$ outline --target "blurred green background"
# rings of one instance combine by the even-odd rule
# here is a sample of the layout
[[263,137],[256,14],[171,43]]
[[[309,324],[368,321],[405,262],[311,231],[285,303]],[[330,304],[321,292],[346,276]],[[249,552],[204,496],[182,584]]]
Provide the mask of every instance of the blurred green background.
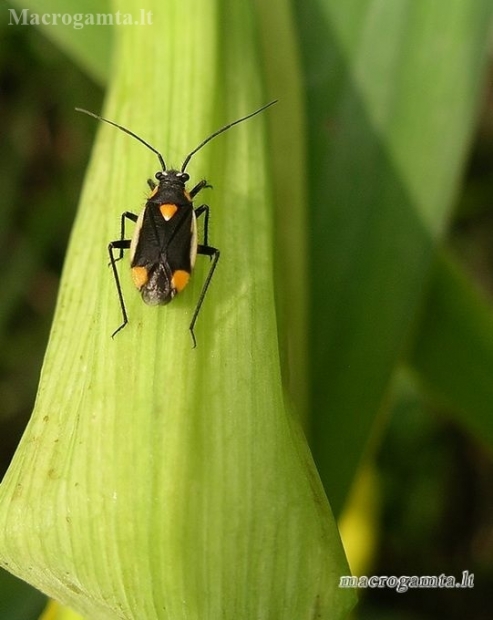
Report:
[[[436,392],[440,379],[428,389],[426,367],[432,357],[410,343],[405,362],[388,371],[392,377],[371,433],[371,450],[359,471],[359,482],[348,505],[345,496],[352,482],[352,462],[337,493],[332,489],[338,474],[332,465],[328,478],[324,473],[324,435],[314,413],[326,414],[328,396],[319,389],[325,372],[340,379],[335,337],[328,346],[324,338],[324,314],[317,311],[320,289],[327,284],[321,277],[321,284],[314,283],[311,305],[311,332],[309,356],[313,364],[310,411],[314,451],[335,510],[348,520],[343,533],[354,573],[382,575],[456,575],[465,570],[475,574],[474,590],[413,590],[401,595],[389,589],[360,591],[361,601],[354,616],[366,619],[462,619],[485,620],[491,616],[491,586],[493,582],[493,469],[486,425],[483,444],[481,429],[474,421],[468,431],[453,401]],[[4,19],[0,20],[0,196],[0,249],[3,271],[0,293],[0,456],[3,476],[33,407],[39,374],[49,333],[64,256],[96,126],[79,120],[73,109],[78,106],[97,111],[101,109],[104,89],[36,28],[9,27]],[[447,223],[444,244],[463,268],[458,280],[466,274],[468,286],[479,289],[491,307],[493,284],[493,70],[491,56],[466,157],[457,177],[453,214]],[[321,45],[337,47],[322,37],[309,50],[306,42],[317,30],[316,3],[294,3],[300,28],[300,48],[305,70],[309,164],[312,174],[319,176],[317,148],[313,141],[320,128],[311,121],[320,117],[320,102],[312,94],[319,74],[314,59]],[[4,574],[0,580],[0,618],[7,620],[39,618],[45,598]],[[307,214],[310,255],[313,272],[323,271],[324,248],[320,248],[324,224],[314,206]],[[366,543],[353,546],[355,512],[368,530]],[[429,310],[423,293],[422,322],[416,319],[410,331],[426,333]],[[327,135],[336,142],[348,126],[329,125]],[[363,156],[357,151],[348,154],[350,185],[353,161]],[[485,380],[493,383],[491,366],[484,365]],[[338,457],[344,471],[344,451],[353,449],[343,444]],[[338,363],[320,364],[328,351]],[[353,442],[358,460],[362,460],[361,443]],[[333,70],[331,79],[340,81],[342,71]],[[464,344],[464,359],[474,356]],[[328,51],[326,61],[337,65]],[[488,359],[488,350],[477,359]],[[357,2],[346,5],[356,11]],[[332,295],[334,288],[323,292]]]

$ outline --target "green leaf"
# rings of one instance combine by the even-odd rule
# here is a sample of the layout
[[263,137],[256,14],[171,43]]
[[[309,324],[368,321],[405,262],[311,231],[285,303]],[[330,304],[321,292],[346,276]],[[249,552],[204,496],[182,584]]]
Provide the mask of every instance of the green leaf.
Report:
[[273,148],[271,153],[273,190],[275,213],[275,271],[276,309],[279,331],[283,380],[287,391],[301,417],[305,420],[309,414],[308,377],[309,368],[307,343],[309,290],[307,256],[307,199],[306,122],[303,98],[303,82],[294,21],[288,5],[284,0],[272,0],[265,2],[260,0],[256,3],[269,99],[278,97],[279,103],[274,114],[269,117]]
[[349,0],[321,0],[309,2],[297,2],[308,94],[310,172],[312,304],[312,342],[313,450],[333,508],[338,514],[368,442],[375,419],[387,393],[389,381],[407,343],[430,276],[435,249],[449,218],[476,116],[478,98],[483,83],[493,7],[490,1],[446,0]]
[[410,356],[410,361],[426,388],[468,429],[481,441],[493,448],[493,383],[491,379],[493,372],[493,313],[491,307],[471,285],[465,275],[449,257],[442,255],[436,262],[433,273],[432,283]]
[[[128,136],[105,124],[100,128],[66,262],[57,309],[33,416],[0,489],[0,564],[88,618],[172,618],[286,618],[344,618],[355,597],[352,592],[338,589],[339,575],[348,573],[339,536],[299,425],[284,405],[274,304],[273,221],[266,123],[275,108],[218,138],[194,157],[188,169],[194,181],[206,177],[215,187],[199,195],[212,206],[210,242],[222,250],[221,259],[196,327],[197,349],[192,349],[188,327],[208,266],[206,258],[197,267],[190,285],[169,307],[146,307],[131,284],[126,259],[119,266],[130,323],[113,341],[110,336],[120,322],[118,299],[107,263],[107,242],[118,236],[120,212],[142,207],[146,180],[159,166],[154,155]],[[186,153],[215,129],[265,103],[254,10],[250,3],[179,1],[163,4],[149,1],[153,25],[117,28],[116,62],[104,115],[130,128],[161,150],[169,164],[180,165]],[[122,13],[137,14],[141,5],[130,0],[117,4]],[[93,122],[82,115],[76,122]]]

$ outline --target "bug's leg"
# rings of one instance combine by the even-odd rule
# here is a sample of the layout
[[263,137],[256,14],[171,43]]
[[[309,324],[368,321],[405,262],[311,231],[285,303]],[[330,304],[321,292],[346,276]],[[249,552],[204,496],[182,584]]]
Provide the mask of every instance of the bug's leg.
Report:
[[128,322],[128,318],[125,305],[116,263],[120,259],[114,257],[114,250],[119,250],[121,255],[123,255],[123,251],[130,248],[130,240],[122,239],[110,242],[108,246],[108,252],[112,269],[120,305],[122,314],[122,324],[112,333],[112,339],[122,329],[125,327]]
[[203,244],[204,247],[208,246],[208,239],[209,217],[209,206],[205,204],[200,206],[195,209],[195,214],[196,218],[200,217],[203,214],[205,214],[204,221]]
[[197,252],[199,254],[205,255],[210,257],[212,262],[211,262],[208,274],[204,283],[196,306],[192,318],[189,328],[193,343],[193,348],[195,348],[197,343],[195,338],[194,329],[199,313],[212,278],[220,256],[220,251],[217,249],[207,245],[198,245]]
[[147,181],[147,183],[152,192],[156,187],[156,184],[153,179],[149,178]]
[[206,188],[212,188],[212,185],[208,184],[206,180],[204,179],[197,183],[197,184],[189,193],[192,199],[203,189]]
[[[125,220],[128,219],[133,222],[137,222],[138,216],[131,212],[124,212],[121,216],[120,240],[120,241],[124,241],[126,236],[125,231]],[[115,249],[120,249],[119,256],[113,261],[117,262],[123,258],[123,253],[124,249],[129,249],[125,247],[121,248],[114,245]]]

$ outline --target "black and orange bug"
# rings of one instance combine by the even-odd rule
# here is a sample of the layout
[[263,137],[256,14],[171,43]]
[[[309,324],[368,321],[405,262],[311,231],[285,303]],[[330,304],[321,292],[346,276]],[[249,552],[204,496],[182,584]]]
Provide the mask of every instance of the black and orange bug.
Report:
[[[214,138],[234,126],[258,114],[277,102],[272,101],[259,109],[219,129],[210,135],[186,156],[180,170],[168,169],[161,153],[139,136],[121,125],[81,108],[76,110],[114,126],[139,141],[157,155],[161,168],[155,175],[157,184],[151,178],[147,181],[151,192],[140,215],[127,211],[121,214],[121,231],[120,238],[109,243],[108,251],[122,314],[122,324],[113,332],[112,338],[128,324],[128,317],[116,263],[122,259],[125,250],[130,250],[131,273],[134,284],[141,293],[143,301],[150,305],[166,305],[188,284],[197,254],[210,256],[211,264],[189,325],[194,348],[196,344],[194,328],[203,302],[220,256],[220,251],[208,243],[209,207],[206,203],[194,208],[193,199],[203,189],[210,186],[206,180],[201,180],[189,191],[184,187],[190,176],[185,171],[193,155]],[[132,239],[125,239],[125,223],[127,219],[136,224]],[[197,219],[204,214],[203,242],[198,244]]]

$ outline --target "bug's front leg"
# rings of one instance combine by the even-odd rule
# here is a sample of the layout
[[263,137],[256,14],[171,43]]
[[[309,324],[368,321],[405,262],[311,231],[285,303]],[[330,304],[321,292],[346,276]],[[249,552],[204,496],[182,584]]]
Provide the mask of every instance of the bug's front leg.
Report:
[[206,180],[204,179],[197,183],[197,184],[189,193],[192,199],[203,189],[206,188],[212,188],[212,185],[208,184]]

